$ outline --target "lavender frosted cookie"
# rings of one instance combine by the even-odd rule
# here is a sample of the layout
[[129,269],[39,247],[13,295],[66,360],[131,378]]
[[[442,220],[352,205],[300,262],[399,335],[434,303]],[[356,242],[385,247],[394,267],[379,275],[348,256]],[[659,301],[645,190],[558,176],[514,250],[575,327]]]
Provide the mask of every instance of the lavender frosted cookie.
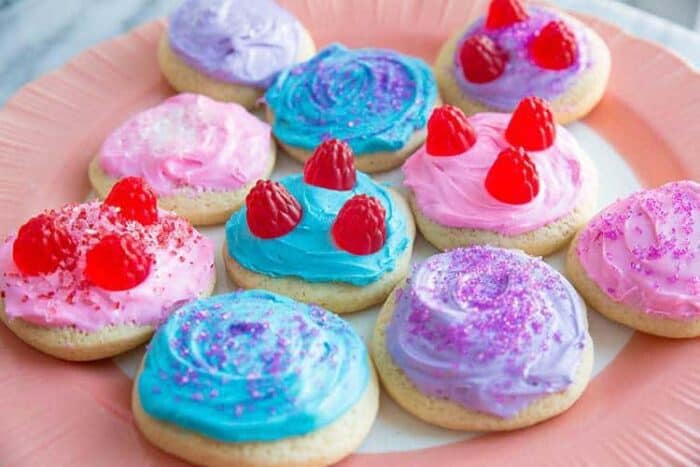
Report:
[[539,259],[528,256],[519,251],[488,247],[471,247],[438,254],[417,265],[405,283],[397,288],[384,305],[375,327],[372,343],[374,361],[387,391],[404,409],[432,424],[452,429],[488,431],[508,430],[528,426],[550,418],[568,409],[579,397],[589,381],[593,360],[593,346],[588,330],[584,304],[572,286],[556,271]]
[[522,98],[533,95],[550,101],[557,121],[562,124],[581,119],[599,102],[606,88],[610,71],[610,53],[605,43],[597,33],[577,20],[561,12],[517,0],[492,0],[486,16],[478,19],[448,40],[443,46],[435,64],[435,72],[442,96],[446,103],[458,106],[468,114],[489,111],[512,112]]
[[237,102],[248,108],[252,108],[281,70],[291,65],[308,59],[316,53],[312,38],[302,24],[289,12],[281,7],[273,0],[185,0],[170,17],[168,29],[161,36],[158,55],[161,69],[165,77],[177,91],[203,94],[218,100]]

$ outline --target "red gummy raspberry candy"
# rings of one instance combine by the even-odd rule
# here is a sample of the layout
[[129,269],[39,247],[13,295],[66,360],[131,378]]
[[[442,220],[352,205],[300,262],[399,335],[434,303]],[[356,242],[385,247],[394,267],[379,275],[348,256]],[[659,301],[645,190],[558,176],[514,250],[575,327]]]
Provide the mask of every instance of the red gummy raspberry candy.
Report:
[[526,20],[528,16],[525,9],[519,0],[493,0],[490,4],[486,20],[486,28],[491,29],[495,29],[511,25],[518,22]]
[[353,197],[346,202],[340,210],[332,227],[332,234],[336,244],[339,248],[356,255],[366,255],[374,253],[381,249],[386,240],[386,234],[385,209],[377,199],[367,195],[361,194]]
[[466,40],[462,46],[460,53],[460,59],[464,75],[467,80],[474,83],[484,83],[495,80],[503,73],[508,59],[507,53],[492,40],[488,37],[484,35],[475,35]]
[[246,205],[247,209],[246,218],[251,233],[260,238],[268,239],[282,236],[293,230],[300,221],[302,216],[302,209],[299,203],[287,190],[284,186],[276,182],[268,180],[259,180],[246,197]]
[[45,214],[41,214],[27,221],[19,230],[13,245],[13,259],[17,267],[23,274],[32,276],[52,273],[60,268],[69,269],[75,266],[77,255],[77,245],[67,231],[56,223],[52,216]]
[[329,139],[321,143],[316,149],[312,157],[307,160],[304,166],[304,180],[307,184],[329,189],[334,190],[351,190],[355,185],[356,179],[356,175],[353,152],[348,144],[337,139]]
[[121,291],[131,289],[142,283],[148,277],[153,261],[152,256],[146,253],[144,245],[132,237],[127,235],[109,234],[100,239],[98,243],[87,252],[85,274],[86,278],[93,284],[104,289],[112,291]]
[[531,41],[529,47],[529,53],[535,63],[543,68],[551,70],[560,70],[568,68],[575,63],[577,57],[578,51],[576,40],[574,35],[565,22],[559,20],[549,22],[544,28],[539,31]]
[[534,151],[543,150],[551,146],[554,142],[556,135],[556,127],[554,120],[553,113],[547,101],[537,97],[525,97],[518,105],[512,115],[504,136],[511,145],[523,147],[524,149]]
[[115,184],[104,201],[105,204],[119,208],[121,216],[126,219],[137,221],[143,225],[150,225],[156,222],[158,218],[157,199],[153,192],[146,182],[141,177],[125,177]]
[[449,105],[444,105],[435,109],[430,116],[427,127],[427,133],[426,148],[428,153],[432,156],[451,156],[461,154],[473,146],[476,141],[476,135],[466,116],[459,108]]
[[485,182],[486,189],[492,196],[502,202],[510,204],[524,204],[532,200],[539,193],[539,180],[536,168],[530,157],[523,148],[515,148],[511,147],[504,150],[500,153],[488,173]]

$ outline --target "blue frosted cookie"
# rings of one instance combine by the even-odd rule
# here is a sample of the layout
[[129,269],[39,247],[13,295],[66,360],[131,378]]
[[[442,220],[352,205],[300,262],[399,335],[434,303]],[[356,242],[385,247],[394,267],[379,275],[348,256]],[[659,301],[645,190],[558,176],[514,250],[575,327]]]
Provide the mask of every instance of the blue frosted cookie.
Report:
[[296,463],[307,465],[325,465],[339,460],[354,450],[369,431],[378,407],[378,387],[363,341],[345,321],[317,306],[304,304],[266,291],[250,289],[193,302],[176,311],[157,332],[148,350],[134,386],[133,409],[137,424],[149,440],[163,449],[197,464],[216,465],[285,465]]
[[354,152],[358,169],[368,172],[387,170],[398,165],[425,141],[425,128],[430,114],[438,99],[436,81],[429,66],[421,60],[389,50],[373,48],[349,49],[339,44],[332,44],[321,51],[311,60],[291,67],[280,73],[265,95],[269,118],[275,138],[296,158],[305,162],[320,143],[329,138],[336,138],[347,142]]
[[412,217],[406,203],[400,195],[374,181],[367,175],[354,169],[351,149],[348,144],[335,140],[326,140],[315,152],[313,157],[306,163],[304,173],[285,177],[277,182],[259,181],[246,198],[246,207],[233,214],[226,225],[226,241],[223,254],[228,273],[233,282],[244,288],[263,288],[310,303],[316,303],[332,311],[342,313],[360,310],[383,301],[408,271],[415,231]]

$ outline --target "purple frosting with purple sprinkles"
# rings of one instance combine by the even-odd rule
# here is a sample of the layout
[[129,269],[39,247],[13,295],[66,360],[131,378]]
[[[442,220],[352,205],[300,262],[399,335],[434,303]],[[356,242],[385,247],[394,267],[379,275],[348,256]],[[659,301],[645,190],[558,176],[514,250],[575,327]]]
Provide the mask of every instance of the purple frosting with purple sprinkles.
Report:
[[[467,97],[482,103],[495,110],[513,111],[522,98],[534,95],[548,100],[552,100],[564,94],[578,76],[593,65],[589,42],[583,25],[548,9],[531,6],[527,9],[529,17],[525,20],[503,28],[491,29],[486,28],[484,17],[475,22],[458,42],[455,54],[452,72],[459,86]],[[540,67],[530,59],[528,45],[534,36],[552,20],[564,20],[574,34],[578,49],[578,55],[574,64],[564,70],[549,70]],[[484,83],[472,83],[464,77],[460,57],[460,52],[465,41],[474,35],[486,35],[508,53],[508,61],[502,75],[492,81]]]
[[572,384],[588,336],[584,305],[571,285],[556,271],[540,259],[530,257],[519,251],[488,247],[469,247],[436,255],[415,266],[406,284],[397,294],[394,313],[386,331],[386,346],[393,360],[421,392],[431,396],[449,399],[468,409],[510,419],[540,397],[565,390]]

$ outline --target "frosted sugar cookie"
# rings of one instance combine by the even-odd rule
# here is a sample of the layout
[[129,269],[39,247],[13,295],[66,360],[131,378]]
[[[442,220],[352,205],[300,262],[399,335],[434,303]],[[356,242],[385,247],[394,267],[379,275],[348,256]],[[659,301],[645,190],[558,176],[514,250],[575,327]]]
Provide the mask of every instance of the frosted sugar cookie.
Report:
[[583,229],[572,243],[567,260],[567,272],[572,282],[593,308],[608,318],[647,333],[668,337],[695,337],[700,335],[700,184],[692,181],[678,181],[653,189],[641,191],[614,203],[599,214]]
[[305,165],[304,174],[287,176],[277,182],[261,181],[252,189],[246,200],[246,207],[235,213],[226,225],[226,243],[223,254],[228,273],[233,282],[245,288],[263,288],[307,302],[315,303],[338,313],[357,311],[381,302],[408,271],[415,231],[410,210],[401,196],[377,183],[368,176],[354,169],[352,153],[348,145],[337,140],[328,140],[321,145]]
[[557,121],[563,124],[582,118],[600,101],[607,85],[611,63],[609,48],[596,32],[569,15],[552,8],[517,0],[492,0],[486,16],[477,20],[448,40],[442,48],[435,64],[435,72],[444,101],[459,107],[469,115],[480,112],[512,112],[523,97],[534,95],[550,101]]
[[335,463],[356,449],[369,431],[377,413],[379,391],[377,381],[362,340],[346,322],[316,306],[303,304],[265,291],[249,290],[195,301],[177,311],[156,334],[134,383],[132,405],[137,426],[151,442],[163,449],[198,465],[263,467],[282,466],[323,466]]
[[216,102],[204,96],[192,94],[181,94],[170,98],[159,105],[141,112],[131,117],[107,137],[89,168],[90,181],[99,196],[104,197],[118,179],[129,176],[143,177],[158,195],[160,208],[174,211],[197,225],[219,224],[223,222],[242,205],[246,195],[256,180],[268,177],[274,167],[276,150],[269,126],[237,104]]
[[347,142],[354,152],[356,168],[365,172],[376,172],[390,169],[399,165],[425,140],[425,126],[430,112],[439,100],[436,84],[430,68],[421,60],[388,50],[372,48],[351,49],[333,43],[307,62],[296,65],[283,72],[265,94],[268,119],[272,125],[274,136],[292,157],[302,162],[308,160],[317,146],[327,139],[336,138]]
[[215,279],[213,245],[186,221],[169,212],[157,209],[155,197],[140,179],[126,179],[115,186],[107,201],[67,205],[59,209],[47,211],[31,219],[0,245],[0,319],[21,339],[41,351],[66,360],[93,360],[113,356],[135,347],[149,339],[157,325],[182,304],[212,292]]
[[554,123],[548,104],[539,98],[530,97],[523,100],[513,114],[482,113],[467,117],[456,107],[444,106],[435,110],[429,121],[427,143],[416,151],[403,165],[404,183],[411,192],[411,202],[418,226],[426,239],[438,248],[445,250],[461,246],[482,244],[521,249],[532,255],[547,255],[563,247],[594,213],[598,191],[597,174],[594,166],[572,135],[564,128]]
[[593,345],[587,329],[585,306],[573,287],[556,271],[540,259],[530,257],[518,251],[478,246],[438,254],[415,266],[410,276],[388,299],[378,317],[372,341],[373,357],[383,384],[393,399],[409,412],[430,423],[451,429],[491,431],[516,429],[540,422],[567,410],[580,396],[589,381],[593,362]]
[[237,102],[247,108],[252,108],[280,71],[291,65],[309,59],[315,52],[315,46],[309,33],[293,15],[272,0],[185,0],[170,17],[168,27],[161,36],[158,53],[158,59],[162,73],[178,92],[190,92],[206,95],[216,100]]

